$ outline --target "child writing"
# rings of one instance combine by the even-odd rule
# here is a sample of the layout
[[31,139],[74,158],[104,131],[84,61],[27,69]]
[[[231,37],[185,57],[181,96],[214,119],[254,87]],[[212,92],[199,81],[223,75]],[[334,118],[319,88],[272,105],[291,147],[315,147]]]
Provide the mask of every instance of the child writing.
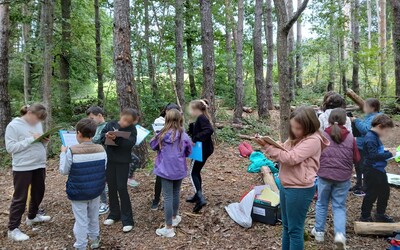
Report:
[[64,175],[68,175],[68,179],[66,185],[66,192],[72,204],[72,210],[74,215],[75,221],[73,229],[74,235],[76,240],[74,244],[74,249],[87,249],[88,237],[91,242],[91,249],[96,249],[100,247],[99,220],[99,214],[100,196],[104,190],[106,177],[105,173],[107,156],[103,146],[93,143],[93,137],[95,136],[97,125],[95,121],[87,118],[79,121],[76,125],[76,137],[79,144],[69,148],[62,146],[60,157],[60,173]]
[[[364,149],[364,167],[366,190],[366,194],[363,200],[361,211],[361,216],[360,220],[366,222],[372,222],[370,221],[392,223],[393,219],[385,214],[390,194],[390,189],[385,169],[387,165],[387,160],[394,155],[390,152],[385,150],[380,138],[388,135],[394,126],[393,122],[387,115],[380,114],[373,119],[371,124],[372,128],[367,133],[364,138],[363,151]],[[371,211],[375,201],[377,201],[376,212],[374,220],[371,217]]]
[[[138,113],[135,109],[127,108],[121,112],[119,121],[109,121],[102,131],[101,138],[103,145],[107,139],[113,140],[117,146],[106,146],[106,150],[108,159],[107,161],[106,176],[109,192],[109,200],[110,212],[107,218],[104,222],[105,225],[111,225],[120,220],[122,221],[123,228],[123,232],[130,232],[133,228],[134,225],[131,202],[127,188],[127,184],[130,164],[132,160],[131,151],[136,142],[137,133],[135,125],[137,121]],[[129,138],[117,137],[109,132],[116,130],[130,132]]]
[[346,241],[346,204],[347,196],[351,183],[353,163],[361,160],[355,139],[345,126],[347,118],[345,109],[340,108],[331,110],[328,122],[330,126],[326,128],[323,134],[329,141],[331,145],[322,152],[320,160],[320,168],[318,171],[318,200],[316,206],[316,221],[312,233],[317,241],[324,242],[324,234],[327,214],[330,200],[332,200],[332,207],[334,223],[334,242],[337,249],[345,249]]
[[267,153],[274,159],[280,162],[281,166],[279,176],[282,187],[280,191],[280,201],[283,227],[282,246],[282,250],[297,249],[304,249],[304,224],[309,206],[313,198],[315,191],[314,181],[319,167],[319,162],[322,150],[329,145],[329,141],[320,133],[320,124],[313,108],[309,107],[300,107],[290,114],[290,129],[289,133],[290,137],[282,146],[287,150],[283,150],[272,145],[268,145],[263,139],[256,139],[257,143],[265,147]]
[[41,122],[45,120],[47,116],[46,108],[41,104],[25,105],[20,111],[21,117],[16,118],[11,121],[6,128],[5,137],[6,151],[12,154],[12,163],[14,191],[9,213],[8,234],[8,238],[14,241],[25,241],[30,237],[19,230],[22,217],[25,211],[28,194],[29,186],[31,186],[30,193],[30,199],[28,215],[26,221],[27,226],[36,223],[49,221],[51,217],[38,214],[38,210],[44,196],[45,191],[46,161],[46,149],[49,139],[45,139],[40,142],[33,143],[43,132],[42,126]]
[[192,160],[190,174],[191,172],[191,178],[195,193],[193,197],[188,198],[186,201],[192,203],[196,203],[193,209],[193,212],[199,212],[207,203],[203,196],[202,189],[202,184],[201,171],[207,160],[213,153],[214,149],[212,138],[214,131],[213,127],[211,123],[211,117],[208,112],[209,106],[208,100],[203,99],[201,100],[195,100],[190,103],[190,109],[189,111],[191,116],[197,120],[189,125],[189,133],[194,143],[198,142],[202,142],[202,154],[203,160],[202,162],[194,160]]
[[[93,120],[97,125],[96,131],[95,134],[92,139],[92,142],[97,144],[101,144],[101,133],[107,122],[105,122],[104,114],[105,114],[102,108],[98,106],[93,106],[88,109],[87,109],[86,113],[87,117]],[[100,197],[100,202],[99,213],[100,215],[108,213],[109,209],[108,205],[107,204],[107,197],[106,188],[105,188],[102,193]]]
[[[159,117],[155,119],[154,124],[157,128],[159,127],[163,127],[165,123],[165,120],[166,112],[172,109],[177,109],[175,110],[181,111],[180,107],[176,104],[172,103],[168,103],[163,109],[161,112]],[[156,176],[156,180],[154,190],[154,198],[151,205],[151,210],[157,210],[159,206],[162,186],[161,188],[161,178],[158,176]],[[157,133],[161,131],[160,130],[156,131],[153,132]]]
[[182,114],[177,109],[173,109],[166,112],[164,128],[151,140],[150,145],[152,149],[157,151],[157,156],[155,164],[154,173],[161,179],[164,201],[165,227],[156,230],[157,235],[165,237],[174,237],[175,233],[173,227],[175,227],[181,222],[181,218],[178,213],[180,198],[180,190],[182,181],[187,175],[186,157],[190,155],[191,151],[191,141],[187,134],[184,132]]
[[[345,99],[340,95],[336,93],[329,92],[330,94],[326,98],[323,103],[322,106],[323,113],[319,116],[319,120],[321,125],[321,131],[325,131],[325,129],[329,127],[331,124],[329,124],[329,116],[333,109],[338,108],[345,108],[346,106]],[[352,133],[352,129],[351,122],[350,118],[346,116],[346,121],[344,125],[349,132]]]
[[365,100],[364,105],[363,112],[364,110],[365,115],[364,119],[356,118],[354,117],[350,119],[354,122],[355,127],[362,136],[356,138],[358,148],[360,153],[361,159],[355,166],[357,179],[355,186],[351,189],[354,195],[363,197],[365,195],[363,183],[363,179],[364,159],[365,153],[363,149],[364,145],[364,136],[367,134],[371,127],[371,123],[374,118],[379,114],[380,110],[380,101],[374,98],[370,98]]

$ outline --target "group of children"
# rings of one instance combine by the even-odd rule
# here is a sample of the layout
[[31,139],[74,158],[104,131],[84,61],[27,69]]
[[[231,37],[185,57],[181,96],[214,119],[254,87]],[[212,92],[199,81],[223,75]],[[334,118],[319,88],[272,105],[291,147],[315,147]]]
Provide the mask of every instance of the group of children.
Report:
[[[122,111],[119,120],[105,122],[103,109],[97,107],[92,107],[87,110],[87,117],[76,123],[76,138],[79,144],[69,147],[62,146],[60,157],[60,173],[68,176],[66,184],[66,193],[72,205],[72,209],[75,219],[73,230],[75,237],[74,248],[79,249],[86,249],[89,242],[92,249],[100,248],[100,237],[99,214],[109,213],[103,225],[112,225],[118,221],[122,221],[122,231],[126,233],[133,229],[134,224],[131,201],[127,187],[129,178],[132,173],[132,162],[136,162],[137,157],[131,152],[136,143],[137,132],[136,125],[139,120],[139,114],[135,109],[127,108]],[[183,219],[179,216],[180,190],[182,181],[187,175],[186,159],[192,151],[192,145],[198,141],[202,142],[203,161],[191,160],[191,177],[196,194],[187,201],[195,203],[194,212],[200,211],[207,203],[202,193],[201,177],[200,173],[207,159],[213,152],[212,136],[214,132],[211,119],[208,112],[209,104],[207,100],[195,100],[190,103],[189,113],[196,122],[190,124],[188,134],[184,131],[183,114],[179,106],[170,103],[164,108],[156,122],[161,124],[161,128],[151,140],[150,147],[157,152],[154,170],[156,177],[155,196],[150,208],[157,209],[160,201],[160,194],[162,189],[164,201],[165,227],[156,230],[157,235],[165,237],[175,237],[174,229]],[[49,221],[51,217],[38,213],[39,207],[44,195],[45,185],[46,146],[50,140],[46,138],[38,142],[34,141],[43,133],[41,122],[47,118],[46,108],[40,104],[24,106],[21,110],[21,117],[16,118],[7,126],[5,138],[7,151],[12,154],[14,192],[10,209],[8,238],[15,241],[29,240],[29,236],[19,230],[22,216],[25,210],[28,195],[30,195],[29,212],[26,222],[28,225]],[[127,132],[131,135],[127,138],[116,136],[115,130]]]
[[[364,196],[361,209],[361,221],[393,222],[393,219],[386,215],[386,211],[390,190],[385,169],[388,159],[392,157],[393,153],[385,150],[380,138],[386,136],[394,126],[393,121],[386,115],[380,113],[380,104],[378,100],[372,98],[365,101],[364,107],[365,119],[349,117],[345,110],[345,99],[337,93],[331,92],[326,95],[322,106],[323,112],[318,118],[313,108],[309,107],[300,107],[291,113],[289,139],[283,144],[284,150],[268,144],[263,139],[257,139],[258,143],[265,147],[267,155],[281,163],[279,176],[282,187],[280,191],[281,209],[283,227],[282,250],[304,249],[304,225],[307,213],[316,189],[318,190],[318,198],[316,206],[316,221],[311,233],[317,241],[323,242],[329,203],[332,200],[332,209],[334,221],[334,243],[337,249],[346,249],[346,201],[349,190],[353,191],[356,196]],[[356,164],[357,180],[357,185],[350,190],[353,164]],[[371,216],[373,205],[377,200],[377,206],[374,220]],[[358,134],[356,140],[353,133],[355,129]],[[314,176],[318,176],[316,186]]]

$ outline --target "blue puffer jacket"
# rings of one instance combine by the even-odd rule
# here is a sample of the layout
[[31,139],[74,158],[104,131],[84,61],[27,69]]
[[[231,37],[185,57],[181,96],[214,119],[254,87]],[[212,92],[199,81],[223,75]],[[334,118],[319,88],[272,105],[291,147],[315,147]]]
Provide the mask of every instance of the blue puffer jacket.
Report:
[[381,141],[377,133],[371,130],[366,134],[365,139],[363,147],[364,145],[364,153],[365,157],[364,162],[364,166],[368,168],[368,167],[372,167],[380,171],[386,173],[385,168],[387,165],[387,159],[391,158],[392,157],[392,153],[388,151],[384,150],[384,146]]
[[364,142],[364,138],[367,133],[371,128],[371,124],[373,119],[378,115],[382,113],[374,112],[376,113],[372,113],[365,115],[364,119],[361,119],[357,118],[354,122],[355,126],[362,136],[356,138],[357,145],[359,150],[363,150]]

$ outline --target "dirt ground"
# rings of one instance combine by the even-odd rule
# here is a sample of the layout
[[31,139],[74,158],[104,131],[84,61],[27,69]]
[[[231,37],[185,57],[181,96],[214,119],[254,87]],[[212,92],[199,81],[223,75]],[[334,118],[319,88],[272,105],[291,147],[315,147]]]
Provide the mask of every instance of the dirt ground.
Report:
[[[163,225],[163,212],[149,210],[152,197],[155,177],[145,170],[141,170],[136,173],[136,179],[141,183],[137,188],[129,188],[134,211],[135,227],[131,233],[124,234],[120,223],[108,227],[101,225],[102,249],[252,249],[281,249],[281,226],[270,226],[254,222],[252,228],[246,230],[233,222],[225,211],[224,206],[237,201],[252,185],[262,185],[261,175],[246,173],[247,160],[239,157],[236,147],[220,144],[206,166],[203,172],[204,186],[204,193],[209,202],[200,215],[191,213],[192,205],[187,203],[183,200],[193,192],[189,179],[185,179],[182,186],[181,203],[181,213],[183,220],[177,230],[177,237],[170,239],[157,237],[154,230]],[[14,243],[7,240],[7,232],[8,210],[13,190],[11,170],[0,170],[0,249],[71,249],[74,241],[72,230],[74,220],[69,202],[65,193],[65,185],[66,177],[60,175],[58,171],[58,163],[56,159],[49,161],[47,172],[47,189],[42,206],[52,219],[49,223],[40,225],[33,229],[24,225],[20,228],[31,236],[31,240],[21,243]],[[353,223],[359,217],[362,198],[348,195],[348,217],[347,228],[349,249],[373,249],[380,250],[385,249],[388,245],[385,238],[379,237],[361,237],[354,234]],[[388,212],[396,221],[400,221],[400,199],[395,198],[400,196],[400,190],[392,186]],[[311,239],[306,241],[305,249],[332,249],[332,221],[330,216],[328,220],[328,230],[325,244],[317,244]],[[396,147],[399,143],[400,128],[398,123],[390,139],[385,139],[385,146],[390,147]],[[388,172],[400,174],[399,166],[392,162]],[[313,224],[311,215],[308,224]],[[105,220],[105,216],[101,216],[101,221]],[[307,225],[307,229],[311,231],[311,226]]]

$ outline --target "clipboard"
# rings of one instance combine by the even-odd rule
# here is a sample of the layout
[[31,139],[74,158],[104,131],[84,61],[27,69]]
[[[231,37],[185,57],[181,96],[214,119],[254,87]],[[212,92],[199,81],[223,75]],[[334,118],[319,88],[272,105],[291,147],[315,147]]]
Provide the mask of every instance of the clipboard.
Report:
[[40,142],[44,139],[47,138],[56,133],[62,128],[60,127],[54,127],[43,134],[35,140],[31,144]]
[[[287,149],[285,149],[282,145],[278,143],[270,137],[268,136],[265,136],[258,138],[264,140],[267,144],[271,145],[282,150],[287,151]],[[253,140],[256,138],[252,138]]]
[[79,144],[79,143],[76,138],[76,131],[59,130],[60,137],[62,142],[63,146],[68,147],[70,147]]
[[160,132],[164,127],[164,124],[160,123],[156,123],[152,124],[153,131],[156,133]]
[[139,125],[136,125],[137,133],[136,144],[134,145],[140,145],[144,140],[150,133],[150,131],[143,127]]
[[203,162],[202,144],[202,143],[203,142],[196,142],[195,145],[192,146],[192,151],[188,158],[201,162]]
[[[121,131],[115,130],[117,131],[111,131],[107,132],[113,135],[116,135],[116,137],[121,137],[125,139],[129,139],[129,138],[131,134],[131,132],[125,131]],[[113,140],[106,138],[105,143],[105,145],[112,146],[118,146]]]

